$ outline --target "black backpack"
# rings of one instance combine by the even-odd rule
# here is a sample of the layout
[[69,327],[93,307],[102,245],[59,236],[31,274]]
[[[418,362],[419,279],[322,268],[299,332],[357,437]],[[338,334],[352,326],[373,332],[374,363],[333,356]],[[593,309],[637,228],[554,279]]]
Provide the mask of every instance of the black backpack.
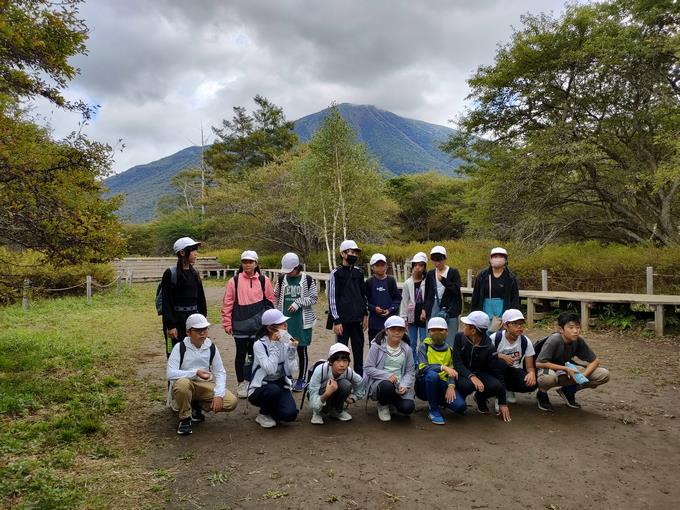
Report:
[[[180,345],[179,349],[180,359],[178,368],[181,369],[186,351],[187,348],[183,340],[178,344]],[[216,347],[214,343],[211,343],[210,347],[209,368],[211,368],[213,360],[215,356],[216,351]]]
[[552,335],[549,335],[542,338],[533,344],[535,352],[535,360],[538,359],[539,354],[545,344],[546,340]]
[[[158,285],[156,292],[155,302],[156,310],[158,315],[163,315],[162,288],[162,280]],[[171,272],[171,283],[174,287],[177,283],[177,266],[173,266],[169,268]]]
[[[280,289],[285,275],[281,273],[280,272],[278,279],[278,288]],[[306,280],[308,288],[310,288],[312,284],[312,277],[308,274],[306,274]]]

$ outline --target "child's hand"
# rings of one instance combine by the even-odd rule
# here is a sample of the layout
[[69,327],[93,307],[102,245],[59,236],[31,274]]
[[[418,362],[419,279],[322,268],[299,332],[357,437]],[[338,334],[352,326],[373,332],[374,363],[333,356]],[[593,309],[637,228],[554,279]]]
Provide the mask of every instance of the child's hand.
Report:
[[388,376],[388,381],[394,384],[398,382],[398,379],[396,375],[394,374],[390,374],[389,378]]
[[211,378],[211,373],[208,371],[202,369],[198,369],[196,373],[196,376],[199,377],[199,378],[207,381],[208,380]]
[[511,420],[510,411],[508,406],[506,405],[500,405],[499,408],[499,418],[500,418],[505,422],[510,422]]
[[449,385],[447,388],[445,395],[445,399],[448,404],[452,403],[455,399],[455,388],[453,385]]
[[178,338],[178,332],[177,328],[173,328],[168,330],[168,336],[170,336],[173,340],[177,340]]
[[498,357],[498,358],[505,362],[507,366],[512,367],[514,363],[513,358],[510,356],[506,354],[500,354],[499,352]]
[[408,388],[400,386],[398,390],[398,394],[400,395],[404,395],[408,390]]
[[338,387],[336,380],[332,378],[328,380],[324,394],[327,396],[325,397],[330,397],[336,391]]

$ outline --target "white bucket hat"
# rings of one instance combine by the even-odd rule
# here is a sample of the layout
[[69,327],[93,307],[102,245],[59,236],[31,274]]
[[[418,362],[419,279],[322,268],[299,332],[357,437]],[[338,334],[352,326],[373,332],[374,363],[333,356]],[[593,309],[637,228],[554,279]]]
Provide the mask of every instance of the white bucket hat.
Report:
[[414,255],[414,256],[411,261],[412,265],[414,263],[423,263],[427,264],[427,257],[425,253],[423,252],[419,252]]
[[439,254],[445,256],[443,257],[447,257],[447,253],[445,248],[442,246],[438,245],[434,247],[430,250],[430,255]]

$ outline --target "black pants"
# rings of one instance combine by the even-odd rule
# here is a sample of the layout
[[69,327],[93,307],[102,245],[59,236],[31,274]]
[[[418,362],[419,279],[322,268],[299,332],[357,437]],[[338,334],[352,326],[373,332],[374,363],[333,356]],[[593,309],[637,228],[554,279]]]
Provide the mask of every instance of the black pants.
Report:
[[170,338],[168,334],[168,329],[173,329],[168,327],[165,321],[163,321],[163,333],[165,341],[166,349],[166,355],[168,359],[175,345],[181,341],[186,337],[186,320],[189,315],[177,314],[177,322],[175,326],[177,330],[177,338],[175,339]]
[[411,399],[406,399],[399,395],[396,388],[396,385],[387,380],[379,381],[377,388],[377,400],[380,405],[394,405],[399,413],[406,415],[409,415],[413,413],[415,409],[415,402]]
[[[352,386],[351,382],[347,379],[342,379],[337,381],[337,389],[329,399],[325,403],[323,411],[327,412],[330,408],[340,412],[344,409],[345,401],[351,394]],[[323,384],[319,391],[320,395],[324,393],[326,389],[326,384]]]
[[503,374],[505,382],[505,386],[506,390],[521,393],[528,393],[536,390],[537,386],[535,385],[531,386],[527,386],[524,380],[527,374],[527,371],[521,368],[511,367],[504,363]]
[[235,365],[235,370],[238,383],[244,382],[245,377],[244,370],[244,366],[247,354],[251,356],[253,355],[253,345],[255,341],[255,337],[234,337],[236,346]]
[[368,341],[369,345],[370,343],[378,334],[383,329],[373,329],[369,328],[368,331]]
[[307,346],[297,346],[297,352],[299,360],[299,366],[298,379],[306,380],[308,367],[308,351]]
[[297,407],[290,390],[284,387],[285,381],[282,379],[278,381],[269,382],[254,390],[252,394],[248,397],[248,401],[255,406],[260,408],[260,414],[268,415],[278,421],[287,422],[291,422],[296,419],[298,412]]
[[363,324],[361,321],[355,322],[342,323],[343,330],[343,334],[337,336],[337,341],[347,346],[351,340],[351,349],[354,360],[353,364],[355,372],[360,375],[363,375],[363,357],[364,343]]
[[[486,372],[481,372],[479,371],[474,374],[480,379],[484,386],[484,392],[477,392],[477,398],[485,400],[492,397],[497,397],[499,405],[506,405],[506,393],[505,388],[501,382],[494,376]],[[459,375],[459,376],[456,382],[456,388],[464,398],[475,391],[475,388],[472,382],[466,377]]]

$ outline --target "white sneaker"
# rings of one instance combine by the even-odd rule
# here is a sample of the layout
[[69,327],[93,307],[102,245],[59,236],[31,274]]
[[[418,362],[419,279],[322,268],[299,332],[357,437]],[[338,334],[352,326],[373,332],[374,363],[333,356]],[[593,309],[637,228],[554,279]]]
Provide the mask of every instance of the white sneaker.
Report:
[[275,420],[269,415],[262,414],[258,414],[255,420],[261,427],[266,428],[271,428],[276,426],[277,424]]
[[377,404],[377,410],[378,416],[381,421],[386,422],[391,420],[391,415],[389,406],[385,406]]
[[349,421],[353,418],[352,417],[347,411],[343,410],[339,412],[333,409],[329,412],[329,416],[340,421],[347,422],[345,421]]
[[507,403],[513,404],[517,403],[515,392],[511,391],[506,391],[506,395]]
[[317,425],[322,425],[324,424],[324,420],[321,414],[313,410],[313,414],[311,419],[311,423]]
[[494,410],[497,415],[501,412],[500,411],[498,400],[497,398],[494,398]]
[[246,381],[242,381],[242,382],[238,384],[236,392],[238,398],[243,398],[241,399],[247,398],[248,387],[249,383]]

